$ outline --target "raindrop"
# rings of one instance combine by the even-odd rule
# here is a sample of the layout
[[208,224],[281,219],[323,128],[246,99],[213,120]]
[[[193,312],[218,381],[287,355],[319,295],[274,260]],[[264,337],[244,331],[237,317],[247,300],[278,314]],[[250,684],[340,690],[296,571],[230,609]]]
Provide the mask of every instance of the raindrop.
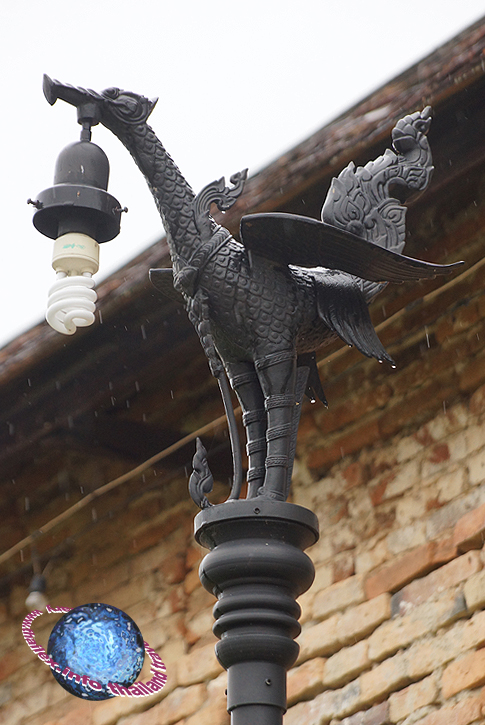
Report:
[[316,399],[312,397],[310,400],[311,405],[312,404],[315,404],[316,403]]
[[115,406],[116,398],[113,396],[110,397],[110,398],[112,406],[114,407]]
[[398,367],[394,364],[392,364],[391,367],[392,369],[396,369]]
[[443,411],[445,415],[446,413],[446,401],[443,401]]
[[142,482],[145,483],[146,479],[145,474],[142,474]]
[[95,523],[97,520],[97,513],[95,508],[92,508],[92,519]]
[[20,551],[20,559],[22,563],[24,560],[24,553],[22,548]]
[[383,359],[378,359],[378,363],[381,364],[383,364],[384,360],[383,362]]
[[15,486],[16,482],[16,481],[13,477],[11,480],[12,484],[14,484]]
[[184,468],[184,474],[186,478],[188,474],[188,472],[187,468],[185,465]]
[[146,413],[143,413],[142,416],[142,421],[145,422],[146,422]]
[[55,386],[57,391],[59,391],[61,389],[61,385],[59,381],[55,381]]
[[139,383],[138,381],[135,381],[135,388],[136,392],[140,392],[140,388]]
[[130,407],[130,401],[128,400],[126,400],[126,406],[128,410]]
[[25,497],[25,501],[24,503],[26,512],[30,510],[30,501],[28,497]]
[[67,419],[68,424],[68,428],[71,429],[74,427],[73,417],[70,414]]
[[99,314],[99,320],[100,324],[104,324],[103,323],[102,313],[101,310],[98,310]]
[[143,340],[146,340],[147,338],[146,333],[145,326],[143,323],[141,326],[141,331]]
[[428,331],[426,325],[425,328],[425,332],[427,347],[430,348],[430,344]]
[[170,390],[171,399],[173,400],[174,399],[174,395],[173,390]]
[[111,381],[108,382],[108,387],[111,392],[113,389],[113,382]]
[[15,427],[12,423],[8,423],[9,435],[12,436],[13,436],[15,431]]
[[80,490],[81,494],[84,494],[84,487],[82,486],[80,486]]
[[383,304],[381,307],[382,314],[385,319],[387,317],[386,308]]
[[30,378],[27,378],[28,387],[32,387],[31,380]]

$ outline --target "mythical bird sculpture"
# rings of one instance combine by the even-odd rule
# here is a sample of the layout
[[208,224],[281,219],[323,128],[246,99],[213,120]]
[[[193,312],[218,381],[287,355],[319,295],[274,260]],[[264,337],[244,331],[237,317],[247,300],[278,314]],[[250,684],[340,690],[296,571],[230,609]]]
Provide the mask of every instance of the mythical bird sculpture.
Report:
[[[368,356],[394,364],[375,333],[366,304],[390,281],[416,280],[451,272],[457,265],[435,265],[402,256],[405,239],[405,209],[400,202],[427,185],[434,167],[426,135],[431,121],[430,108],[403,117],[392,131],[393,149],[359,169],[351,163],[332,184],[322,209],[321,221],[290,214],[255,214],[242,217],[239,242],[210,216],[211,203],[226,211],[242,193],[246,171],[231,176],[232,187],[226,187],[223,178],[195,194],[147,122],[156,101],[112,87],[100,93],[62,84],[45,77],[44,92],[51,105],[59,98],[79,107],[89,103],[93,117],[114,133],[128,149],[146,179],[160,213],[165,228],[173,266],[172,270],[150,270],[153,285],[168,293],[173,288],[184,302],[222,391],[228,417],[232,413],[225,373],[241,404],[247,439],[248,467],[248,498],[261,497],[285,501],[288,495],[301,403],[304,393],[326,402],[315,362],[315,350],[336,336]],[[190,485],[193,498],[202,507],[210,505],[205,495],[212,485],[203,447],[199,444]],[[230,498],[238,498],[242,481],[234,431],[232,437],[235,474]]]

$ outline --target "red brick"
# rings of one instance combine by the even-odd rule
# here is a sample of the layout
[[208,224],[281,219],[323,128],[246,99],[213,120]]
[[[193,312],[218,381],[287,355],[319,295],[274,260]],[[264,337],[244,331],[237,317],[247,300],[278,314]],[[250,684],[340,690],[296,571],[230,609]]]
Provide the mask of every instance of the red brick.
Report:
[[451,707],[445,707],[437,711],[430,714],[423,719],[419,720],[415,725],[469,725],[479,721],[481,716],[485,716],[485,692],[484,689],[478,697],[472,697],[462,701]]
[[[485,356],[482,354],[467,361],[464,367],[460,370],[459,387],[461,391],[473,391],[477,389],[477,386],[482,384],[485,378]],[[474,395],[470,404],[470,409],[472,413],[478,413],[483,406],[482,394],[480,392],[476,399]]]
[[389,594],[383,593],[378,598],[365,602],[347,610],[338,620],[338,637],[341,644],[353,644],[366,637],[378,627],[383,622],[391,618],[391,598]]
[[323,681],[325,668],[325,659],[317,657],[304,663],[300,666],[293,669],[288,672],[287,685],[287,702],[289,707],[299,701],[312,699],[324,689],[324,685]]
[[386,490],[388,485],[396,476],[395,472],[390,472],[383,476],[382,476],[378,484],[373,487],[370,487],[369,491],[371,499],[373,506],[377,506],[383,501]]
[[390,725],[389,712],[389,702],[384,702],[373,707],[368,710],[356,713],[353,715],[340,721],[340,725]]
[[361,604],[365,599],[365,595],[362,584],[362,578],[358,576],[353,576],[334,584],[317,593],[314,600],[313,607],[313,611],[315,618],[322,619],[327,617],[335,612],[343,610],[350,606]]
[[354,462],[346,467],[342,472],[342,474],[346,482],[344,489],[348,490],[364,484],[369,480],[369,473],[367,467],[359,462]]
[[344,553],[334,558],[333,565],[333,583],[342,582],[355,574],[355,566],[354,557],[351,552],[344,552]]
[[413,609],[405,616],[396,616],[381,625],[369,638],[369,657],[373,660],[382,660],[386,657],[393,654],[399,649],[406,647],[422,637],[436,631],[441,627],[447,626],[458,619],[470,615],[462,593],[457,594],[453,591],[448,590],[439,595],[438,601],[426,602]]
[[357,426],[347,433],[337,438],[334,442],[329,445],[322,445],[322,447],[311,451],[308,457],[307,465],[312,470],[323,470],[342,458],[346,455],[359,451],[364,447],[372,444],[381,439],[377,418],[363,423]]
[[362,640],[354,645],[342,649],[327,660],[323,680],[323,685],[333,688],[344,685],[354,679],[363,671],[370,669],[371,662],[368,656],[368,644],[366,640]]
[[423,417],[425,413],[432,412],[438,409],[438,400],[441,407],[441,401],[456,396],[456,391],[454,387],[451,383],[446,385],[443,380],[433,380],[430,384],[425,384],[417,390],[411,393],[407,394],[405,398],[386,408],[379,421],[380,437],[388,438],[397,433],[406,425]]
[[483,385],[479,388],[478,388],[472,396],[469,404],[470,412],[474,414],[479,414],[485,410],[485,385]]
[[186,608],[186,595],[184,591],[183,587],[177,587],[171,590],[167,598],[168,604],[169,602],[171,612],[174,613],[178,612]]
[[429,462],[437,464],[450,459],[450,453],[449,448],[447,444],[443,443],[444,444],[439,444],[434,447],[431,453],[428,457]]
[[392,694],[389,699],[391,720],[393,723],[402,721],[408,716],[421,708],[436,702],[438,698],[438,689],[435,676],[432,675],[419,682],[412,684],[400,691]]
[[398,607],[400,611],[407,612],[412,608],[421,604],[439,592],[450,588],[467,580],[474,574],[482,569],[482,564],[479,551],[471,551],[433,571],[426,576],[410,583],[399,592],[393,599],[393,610]]
[[186,565],[187,569],[191,569],[195,567],[198,567],[205,553],[198,548],[192,546],[188,548],[186,556]]
[[186,686],[191,685],[211,680],[221,673],[222,668],[215,656],[213,643],[194,649],[189,653],[181,657],[177,662],[177,681],[179,685]]
[[183,582],[185,578],[186,572],[185,558],[183,554],[176,556],[172,556],[166,559],[163,559],[160,564],[160,569],[164,576],[165,581],[170,584]]
[[357,396],[352,395],[343,402],[335,406],[332,406],[331,414],[322,418],[318,427],[321,432],[325,435],[341,429],[356,421],[361,420],[366,414],[384,406],[388,401],[392,394],[392,388],[387,384],[383,384],[364,392]]
[[387,565],[377,572],[367,577],[365,584],[365,589],[368,599],[372,598],[383,592],[392,592],[398,590],[407,583],[428,572],[444,560],[447,561],[452,554],[452,549],[447,549],[437,542],[428,542]]
[[408,685],[410,681],[405,658],[402,654],[398,654],[393,657],[386,660],[372,670],[361,675],[359,679],[361,687],[361,699],[363,703],[372,704],[381,700],[390,692],[394,692],[399,690]]
[[454,542],[460,552],[465,552],[471,549],[475,549],[482,548],[485,541],[485,503],[478,508],[467,513],[458,520],[455,526],[453,534]]
[[443,673],[442,680],[442,690],[444,698],[447,699],[460,692],[467,689],[473,689],[485,683],[485,649],[482,649],[472,652],[461,659],[450,664]]
[[11,651],[6,654],[0,659],[0,681],[1,681],[7,678],[21,666],[22,664],[21,660],[17,651]]
[[300,663],[317,656],[322,656],[335,653],[342,645],[340,634],[340,619],[338,615],[333,616],[313,626],[304,629],[298,639],[300,650],[298,661]]
[[423,447],[431,446],[435,441],[435,440],[429,430],[427,425],[423,425],[413,436]]

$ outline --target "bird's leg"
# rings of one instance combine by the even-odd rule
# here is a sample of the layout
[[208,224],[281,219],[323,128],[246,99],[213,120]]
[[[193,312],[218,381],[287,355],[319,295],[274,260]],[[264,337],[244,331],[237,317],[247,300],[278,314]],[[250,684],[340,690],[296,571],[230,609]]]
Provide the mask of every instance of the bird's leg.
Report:
[[290,445],[295,404],[296,364],[296,353],[292,351],[285,351],[270,354],[254,362],[264,396],[267,416],[267,454],[265,464],[266,470],[264,483],[259,492],[260,495],[279,500],[286,500],[287,476],[290,463]]
[[231,385],[235,391],[240,402],[243,413],[242,419],[246,432],[247,443],[246,447],[248,458],[248,470],[247,477],[248,485],[247,498],[255,497],[264,480],[265,472],[266,444],[266,414],[264,406],[264,399],[259,380],[252,363],[246,362],[226,364],[226,369]]

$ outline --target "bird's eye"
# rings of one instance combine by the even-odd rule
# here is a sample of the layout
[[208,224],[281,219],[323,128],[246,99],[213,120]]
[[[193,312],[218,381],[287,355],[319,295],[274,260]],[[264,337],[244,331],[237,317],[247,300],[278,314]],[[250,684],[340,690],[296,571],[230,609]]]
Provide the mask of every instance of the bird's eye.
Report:
[[113,99],[119,98],[118,97],[120,93],[120,89],[115,87],[110,87],[112,88],[105,89],[103,93],[103,95]]

